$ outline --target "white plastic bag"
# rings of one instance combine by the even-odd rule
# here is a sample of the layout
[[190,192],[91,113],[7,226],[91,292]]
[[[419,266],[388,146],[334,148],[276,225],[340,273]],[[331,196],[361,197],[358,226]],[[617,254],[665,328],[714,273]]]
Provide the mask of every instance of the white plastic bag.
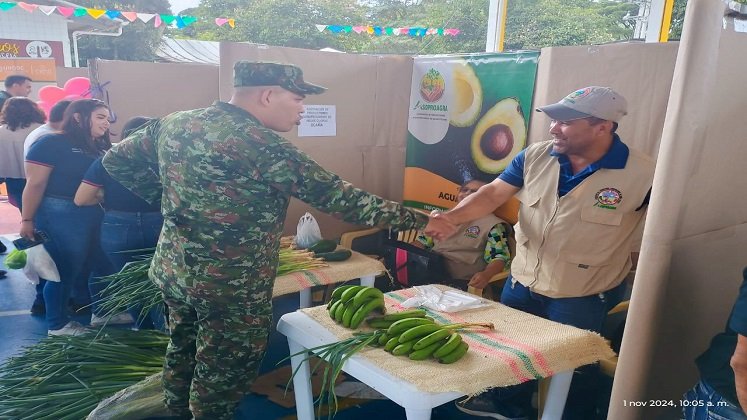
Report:
[[427,285],[423,286],[414,286],[416,293],[414,297],[408,299],[402,303],[402,307],[409,308],[423,306],[433,310],[450,313],[487,306],[489,304],[479,297],[457,290],[451,290],[443,291],[432,285]]
[[311,214],[307,212],[301,217],[297,226],[297,231],[295,241],[298,248],[305,249],[313,245],[322,239],[322,236],[317,222]]
[[59,282],[60,278],[56,265],[51,257],[42,244],[26,249],[25,251],[27,255],[27,261],[23,271],[24,273],[32,284],[38,284],[40,278],[50,281]]

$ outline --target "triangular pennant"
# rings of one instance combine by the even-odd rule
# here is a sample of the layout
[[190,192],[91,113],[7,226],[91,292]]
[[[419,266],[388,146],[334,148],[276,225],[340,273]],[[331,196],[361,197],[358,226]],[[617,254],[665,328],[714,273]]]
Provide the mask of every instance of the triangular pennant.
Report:
[[228,23],[231,28],[235,28],[235,19],[231,18],[229,18],[228,21]]
[[74,16],[79,17],[84,16],[88,14],[87,9],[83,8],[75,8],[74,12]]
[[216,25],[220,27],[221,26],[228,22],[228,19],[224,18],[215,18],[215,21]]
[[48,16],[52,14],[56,9],[56,6],[52,6],[40,5],[39,4],[38,9],[41,11],[46,15]]
[[109,18],[113,20],[121,15],[121,12],[117,10],[107,10],[105,13]]
[[180,16],[175,16],[175,23],[177,28],[180,29],[184,28],[186,26]]
[[458,29],[453,29],[453,36],[454,36],[458,35],[461,31]]
[[409,27],[403,27],[399,28],[399,35],[407,35],[409,32]]
[[133,22],[137,19],[138,15],[136,12],[121,12],[121,15],[127,19],[128,21]]
[[57,6],[57,11],[62,15],[65,17],[69,17],[73,15],[75,9],[71,7],[67,7]]
[[363,26],[353,26],[352,29],[354,32],[359,34],[364,31],[365,31],[365,27]]
[[382,28],[378,26],[377,26],[375,27],[374,28],[374,35],[378,36],[382,35]]
[[319,32],[323,32],[327,27],[327,25],[321,25],[317,24],[315,26]]
[[336,33],[340,33],[342,30],[342,26],[338,25],[331,25],[327,27],[331,32]]
[[426,32],[426,35],[432,35],[437,34],[437,29],[435,28],[428,28]]
[[139,13],[137,13],[137,17],[143,22],[146,23],[148,22],[156,16],[155,14]]
[[350,33],[352,30],[352,26],[348,25],[342,27],[342,32],[346,33]]
[[188,26],[192,24],[197,21],[197,18],[198,17],[185,15],[186,16],[180,16],[182,21],[185,26]]
[[394,29],[395,28],[387,27],[386,30],[386,34],[389,35],[393,35]]
[[9,10],[16,6],[17,5],[16,3],[4,2],[0,2],[0,10],[5,11]]
[[173,15],[160,14],[159,17],[160,15],[161,20],[167,24],[168,25],[172,24],[175,20],[176,17]]
[[370,26],[367,26],[366,28],[366,32],[369,34],[373,34],[374,32],[374,28]]
[[89,15],[95,19],[99,18],[107,12],[105,11],[107,10],[87,8],[86,10]]
[[438,28],[437,33],[439,35],[443,36],[444,34],[444,29],[442,28]]
[[158,14],[157,13],[154,17],[154,27],[160,27],[163,22],[161,16]]
[[25,10],[30,13],[31,13],[37,9],[38,7],[39,6],[35,4],[31,4],[23,2],[18,2],[17,5]]

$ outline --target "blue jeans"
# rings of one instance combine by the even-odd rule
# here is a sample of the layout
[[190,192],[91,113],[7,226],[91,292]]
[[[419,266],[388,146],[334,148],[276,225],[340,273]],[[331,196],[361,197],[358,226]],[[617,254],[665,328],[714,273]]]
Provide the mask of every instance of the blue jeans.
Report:
[[99,206],[78,207],[70,199],[44,197],[34,217],[35,229],[45,231],[50,239],[44,246],[57,266],[60,277],[60,282],[47,281],[43,290],[46,309],[46,316],[49,330],[55,330],[64,327],[70,320],[66,310],[69,297],[77,279],[90,277],[86,270],[98,270],[103,262],[99,242],[99,228],[103,212]]
[[[502,291],[501,303],[513,308],[564,324],[597,332],[601,332],[609,310],[622,301],[626,290],[625,282],[603,293],[583,297],[565,298],[553,298],[535,293],[509,276]],[[588,419],[596,417],[595,406],[599,372],[598,364],[579,367],[575,371],[564,412],[563,419]],[[502,401],[510,400],[520,405],[528,406],[528,400],[535,385],[535,380],[514,386],[493,390],[493,398]]]
[[747,420],[747,417],[740,407],[735,405],[724,398],[706,382],[701,379],[694,387],[684,394],[683,400],[690,403],[684,404],[682,410],[683,418],[687,420]]
[[[118,272],[129,262],[136,260],[142,253],[129,251],[155,247],[158,241],[163,222],[161,212],[134,212],[106,211],[101,227],[101,246],[112,266],[112,273]],[[165,320],[163,306],[150,311],[147,318],[138,320],[138,328],[154,328],[165,331]],[[139,316],[141,308],[131,308],[130,312],[136,320]]]
[[564,324],[597,332],[601,332],[608,311],[622,301],[625,293],[626,284],[624,283],[603,293],[583,297],[565,298],[552,298],[535,293],[520,283],[509,277],[504,286],[501,297],[501,303],[513,308]]

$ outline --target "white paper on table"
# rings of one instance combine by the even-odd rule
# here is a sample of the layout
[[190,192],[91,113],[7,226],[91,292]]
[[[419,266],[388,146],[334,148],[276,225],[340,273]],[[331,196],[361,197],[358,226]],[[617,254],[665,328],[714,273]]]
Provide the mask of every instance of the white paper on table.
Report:
[[427,285],[423,286],[413,286],[416,292],[415,296],[403,302],[402,306],[408,308],[423,306],[430,309],[437,311],[450,313],[487,306],[487,302],[478,297],[461,291],[453,290],[443,291],[432,285]]

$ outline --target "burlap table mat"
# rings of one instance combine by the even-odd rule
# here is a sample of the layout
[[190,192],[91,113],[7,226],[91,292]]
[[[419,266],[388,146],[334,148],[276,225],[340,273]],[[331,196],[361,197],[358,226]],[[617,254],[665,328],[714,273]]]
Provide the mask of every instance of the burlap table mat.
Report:
[[361,254],[353,250],[351,258],[347,260],[339,262],[328,262],[329,266],[321,268],[290,273],[276,278],[273,291],[273,296],[278,296],[293,293],[312,286],[339,283],[354,279],[367,275],[379,275],[385,271],[385,266],[379,261]]
[[[379,348],[370,348],[358,353],[393,376],[412,383],[420,390],[426,392],[458,392],[471,395],[492,387],[507,386],[545,377],[614,356],[613,352],[602,337],[595,333],[550,321],[491,301],[491,306],[457,313],[427,312],[440,323],[493,322],[496,328],[491,332],[476,329],[459,331],[470,347],[467,355],[454,364],[444,365],[434,360],[412,361],[405,357],[392,355]],[[336,324],[330,319],[325,306],[301,309],[306,314],[341,339],[351,337],[352,331]],[[405,310],[400,304],[415,293],[413,288],[385,294],[386,310],[392,312]]]

